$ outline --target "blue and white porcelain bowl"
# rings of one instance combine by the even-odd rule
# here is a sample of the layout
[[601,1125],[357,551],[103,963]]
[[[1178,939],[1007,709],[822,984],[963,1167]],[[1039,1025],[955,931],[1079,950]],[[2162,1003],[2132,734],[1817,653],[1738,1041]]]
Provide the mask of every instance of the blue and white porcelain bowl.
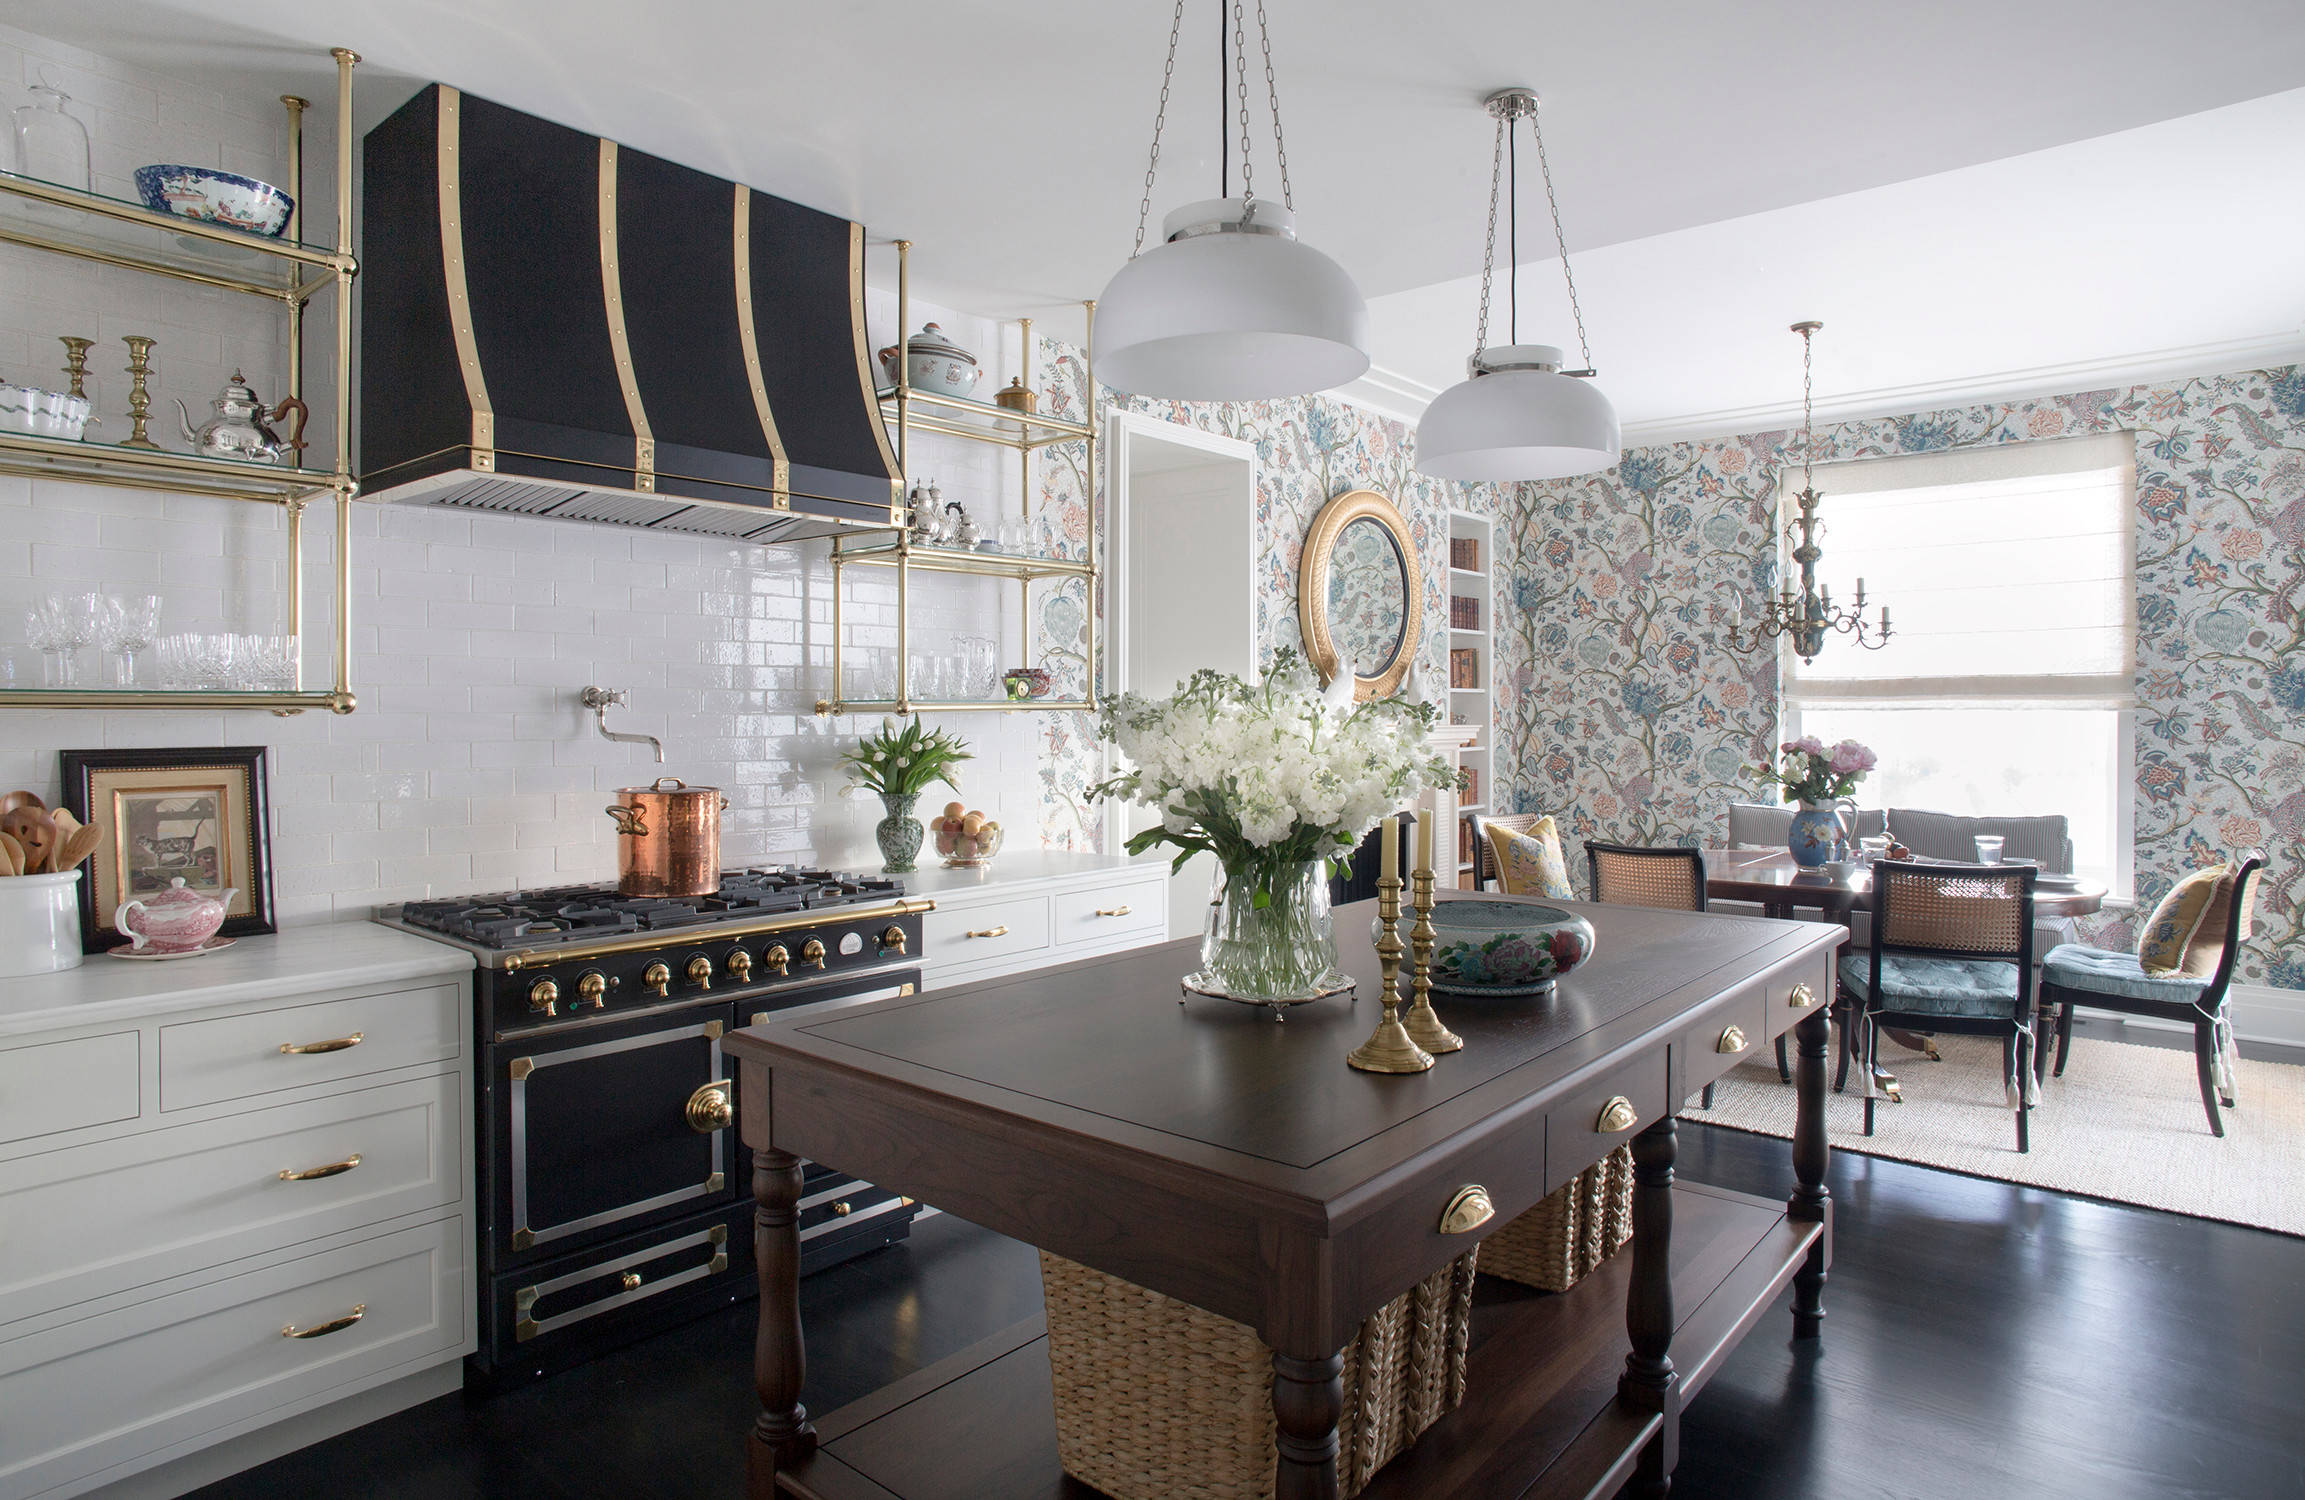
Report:
[[159,163],[138,168],[133,175],[142,201],[152,210],[274,238],[286,230],[295,201],[283,191],[262,181],[213,168]]
[[1431,982],[1434,990],[1453,994],[1505,997],[1538,997],[1552,994],[1556,981],[1590,959],[1595,947],[1595,930],[1588,920],[1564,909],[1530,901],[1459,899],[1438,902],[1431,917],[1436,934]]

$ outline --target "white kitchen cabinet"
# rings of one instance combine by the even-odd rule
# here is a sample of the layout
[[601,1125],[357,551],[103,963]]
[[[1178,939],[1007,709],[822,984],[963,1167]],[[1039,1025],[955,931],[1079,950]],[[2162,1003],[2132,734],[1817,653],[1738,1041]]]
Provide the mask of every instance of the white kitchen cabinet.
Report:
[[360,1420],[429,1371],[450,1374],[474,1345],[470,959],[441,945],[363,925],[242,939],[231,952],[164,969],[94,960],[76,971],[11,981],[0,1001],[0,1500],[65,1497],[125,1479],[163,1494],[213,1476],[200,1451],[229,1438],[260,1446],[264,1427],[360,1396]]
[[908,895],[934,900],[937,909],[924,917],[922,966],[926,983],[935,986],[968,982],[1166,941],[1169,922],[1166,861],[1142,862],[1122,857],[1048,850],[1006,852],[993,866],[979,870],[924,869],[904,877]]

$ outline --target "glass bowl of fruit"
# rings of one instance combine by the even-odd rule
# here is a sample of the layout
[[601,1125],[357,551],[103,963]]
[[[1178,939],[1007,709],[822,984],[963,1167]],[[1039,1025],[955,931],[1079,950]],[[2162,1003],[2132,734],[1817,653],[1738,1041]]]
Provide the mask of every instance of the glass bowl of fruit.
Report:
[[967,810],[961,802],[949,802],[932,826],[935,847],[947,868],[970,868],[988,866],[1003,844],[1003,830],[999,823],[980,811]]

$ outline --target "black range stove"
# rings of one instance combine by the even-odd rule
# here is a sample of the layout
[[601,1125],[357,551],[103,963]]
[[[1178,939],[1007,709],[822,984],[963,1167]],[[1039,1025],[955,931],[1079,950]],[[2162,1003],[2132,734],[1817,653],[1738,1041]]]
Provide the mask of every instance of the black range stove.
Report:
[[[933,903],[906,897],[900,880],[803,867],[767,867],[726,871],[716,893],[692,898],[628,898],[606,883],[410,902],[383,909],[376,920],[474,954],[481,1347],[470,1363],[479,1384],[500,1385],[579,1362],[603,1350],[751,1294],[750,1156],[737,1137],[736,1075],[720,1051],[728,1029],[913,992],[919,985],[920,917]],[[905,1237],[919,1206],[818,1163],[808,1163],[802,1204],[803,1271],[812,1271]]]

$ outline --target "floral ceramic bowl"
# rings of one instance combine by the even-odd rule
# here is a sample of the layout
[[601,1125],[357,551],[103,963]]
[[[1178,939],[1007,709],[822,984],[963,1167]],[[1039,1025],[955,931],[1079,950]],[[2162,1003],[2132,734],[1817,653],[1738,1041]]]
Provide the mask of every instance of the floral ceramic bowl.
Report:
[[144,203],[151,210],[276,238],[286,229],[293,210],[293,199],[278,188],[255,179],[211,168],[161,163],[137,168],[133,176]]
[[1438,902],[1432,916],[1436,937],[1431,983],[1435,990],[1454,994],[1517,997],[1549,996],[1557,979],[1591,958],[1595,944],[1594,928],[1586,919],[1561,908],[1525,901],[1461,899]]

